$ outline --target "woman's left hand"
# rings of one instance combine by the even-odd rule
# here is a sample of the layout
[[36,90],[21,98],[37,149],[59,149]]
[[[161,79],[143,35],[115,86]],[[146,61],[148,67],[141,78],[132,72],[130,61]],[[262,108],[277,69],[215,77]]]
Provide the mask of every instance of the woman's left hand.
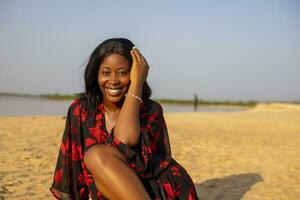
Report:
[[147,78],[149,66],[146,60],[140,52],[135,46],[131,51],[131,54],[133,61],[131,69],[130,76],[131,83],[142,85],[146,79]]

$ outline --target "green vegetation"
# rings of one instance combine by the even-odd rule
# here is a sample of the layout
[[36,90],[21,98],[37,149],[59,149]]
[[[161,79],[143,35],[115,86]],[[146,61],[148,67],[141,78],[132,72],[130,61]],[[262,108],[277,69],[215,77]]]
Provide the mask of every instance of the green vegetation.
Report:
[[[205,105],[220,106],[218,105],[227,106],[242,106],[253,107],[257,105],[259,103],[255,101],[228,101],[230,100],[222,101],[214,101],[202,100],[198,100],[198,105]],[[173,104],[193,104],[194,102],[194,100],[190,100],[168,99],[156,99],[157,101],[161,103]]]
[[38,98],[44,98],[54,100],[66,100],[75,99],[76,97],[76,95],[62,95],[57,93],[53,94],[45,94],[37,95],[27,94],[11,93],[0,93],[0,96],[6,96],[17,97],[21,97]]
[[[34,95],[28,94],[8,93],[1,93],[0,91],[0,96],[12,96],[21,97],[40,98],[44,98],[52,100],[69,100],[76,99],[78,95],[69,95],[56,93],[54,94],[48,94]],[[223,101],[216,101],[202,100],[198,100],[198,105],[202,105],[221,106],[239,106],[254,107],[261,102],[253,101],[231,101],[227,100]],[[179,104],[192,105],[194,102],[194,100],[171,99],[167,99],[164,98],[160,99],[153,99],[156,101],[166,104]],[[279,101],[275,101],[278,103],[287,103],[300,104],[300,102],[298,101],[289,102]],[[265,102],[263,103],[267,103],[269,102]],[[269,103],[273,103],[275,102],[271,102]]]
[[1,92],[3,93],[0,92],[0,96],[4,96],[19,97],[38,97],[38,95],[25,94],[13,93],[5,93]]
[[57,93],[55,94],[46,94],[40,95],[40,97],[45,98],[52,100],[69,100],[76,99],[77,96],[75,95],[61,95]]

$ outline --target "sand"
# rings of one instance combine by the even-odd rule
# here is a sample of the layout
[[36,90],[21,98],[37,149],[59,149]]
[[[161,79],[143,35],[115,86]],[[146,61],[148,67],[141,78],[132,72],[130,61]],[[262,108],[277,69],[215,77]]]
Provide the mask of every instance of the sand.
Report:
[[[250,200],[273,199],[295,200],[300,199],[300,106],[283,104],[260,104],[256,108],[240,112],[196,113],[169,113],[165,114],[170,136],[173,157],[186,168],[196,185],[200,199],[226,199],[230,200],[241,199]],[[62,116],[27,116],[25,117],[0,117],[0,199],[53,199],[48,189],[52,182],[52,178],[65,121]]]

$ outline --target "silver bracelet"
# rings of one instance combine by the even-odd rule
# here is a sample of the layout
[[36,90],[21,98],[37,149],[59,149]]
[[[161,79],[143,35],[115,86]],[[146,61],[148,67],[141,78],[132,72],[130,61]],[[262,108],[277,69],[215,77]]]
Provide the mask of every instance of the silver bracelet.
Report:
[[141,104],[143,102],[141,98],[135,95],[127,93],[126,95],[125,93],[125,97],[130,96],[135,98],[140,101]]

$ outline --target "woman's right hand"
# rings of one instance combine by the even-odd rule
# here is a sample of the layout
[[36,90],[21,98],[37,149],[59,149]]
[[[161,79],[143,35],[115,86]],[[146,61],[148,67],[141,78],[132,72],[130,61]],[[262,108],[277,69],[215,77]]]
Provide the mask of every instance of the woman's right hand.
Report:
[[142,86],[147,77],[149,68],[148,64],[146,60],[136,47],[133,47],[131,51],[131,54],[133,61],[130,73],[130,76],[131,84],[137,84],[141,86]]

